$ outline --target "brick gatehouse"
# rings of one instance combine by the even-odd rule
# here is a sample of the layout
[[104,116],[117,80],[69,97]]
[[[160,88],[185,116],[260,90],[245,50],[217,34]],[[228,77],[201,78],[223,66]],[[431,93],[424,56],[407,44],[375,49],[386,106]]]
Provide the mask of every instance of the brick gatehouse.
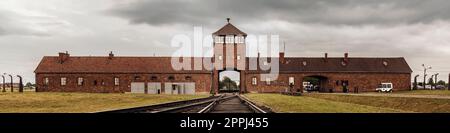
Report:
[[[107,56],[72,56],[68,53],[59,53],[59,56],[44,56],[35,71],[37,92],[76,92],[123,93],[127,92],[136,93],[161,94],[188,94],[218,92],[219,75],[221,71],[234,70],[240,74],[239,86],[242,92],[263,92],[304,91],[306,80],[312,79],[316,82],[315,89],[321,92],[364,92],[373,91],[381,83],[393,83],[394,91],[403,90],[410,90],[411,84],[411,75],[412,71],[403,57],[393,58],[385,58],[349,57],[347,52],[341,57],[329,57],[326,53],[321,57],[285,57],[285,52],[280,52],[279,57],[266,60],[261,60],[260,56],[256,57],[247,57],[245,40],[247,35],[229,22],[213,34],[214,44],[214,57],[193,57],[181,58],[185,61],[190,61],[194,64],[206,61],[214,62],[216,68],[212,71],[204,68],[176,71],[171,66],[171,57],[125,57],[115,56],[112,52]],[[258,69],[250,69],[248,67],[265,65],[272,61],[279,61],[279,73],[277,79],[267,78],[263,79],[261,75],[269,72]]]

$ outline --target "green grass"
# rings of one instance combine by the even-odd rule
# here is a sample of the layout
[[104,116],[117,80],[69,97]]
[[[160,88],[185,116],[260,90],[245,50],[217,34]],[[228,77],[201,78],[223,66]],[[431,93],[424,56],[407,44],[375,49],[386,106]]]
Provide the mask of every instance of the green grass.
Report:
[[389,108],[400,110],[416,112],[439,112],[450,113],[450,99],[425,98],[403,97],[399,97],[377,96],[368,96],[346,95],[320,94],[309,94],[304,97],[321,99],[331,101],[335,101],[355,104],[360,105],[365,105],[374,107]]
[[411,91],[403,91],[397,92],[395,93],[401,94],[405,94],[420,95],[437,95],[446,96],[450,96],[450,91],[448,90],[415,90]]
[[[27,88],[29,87],[24,87],[24,90],[22,91],[27,92],[35,92],[35,89]],[[15,92],[19,92],[19,88],[13,88],[14,93]],[[10,92],[11,89],[8,87],[6,88],[5,89],[6,92]],[[3,89],[4,88],[0,88],[0,93],[2,93]]]
[[254,102],[258,104],[267,106],[271,108],[276,112],[287,113],[362,113],[385,112],[403,112],[400,110],[398,110],[380,107],[375,107],[342,102],[333,101],[303,96],[289,96],[278,94],[246,94],[246,96]]
[[92,112],[132,107],[156,104],[161,103],[206,97],[210,95],[158,95],[136,94],[117,94],[79,93],[59,93],[41,92],[37,93],[33,92],[17,93],[0,93],[0,112],[6,113],[19,112],[19,113],[28,112],[38,113],[42,112],[57,113],[63,113]]

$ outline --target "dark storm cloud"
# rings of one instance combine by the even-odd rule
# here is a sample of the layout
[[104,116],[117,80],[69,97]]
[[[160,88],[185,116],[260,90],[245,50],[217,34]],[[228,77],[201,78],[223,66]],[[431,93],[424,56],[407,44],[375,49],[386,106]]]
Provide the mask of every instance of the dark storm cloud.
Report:
[[175,0],[155,0],[151,1],[138,1],[123,5],[118,5],[112,8],[109,12],[113,14],[130,20],[131,23],[144,23],[152,25],[175,24],[181,23],[186,24],[207,24],[212,23],[211,20],[223,19],[225,17],[232,17],[241,21],[263,21],[269,19],[274,19],[292,22],[333,24],[346,24],[350,25],[371,24],[392,24],[415,23],[427,23],[436,20],[446,20],[450,18],[450,2],[445,0],[349,0],[275,0],[271,1],[261,0],[197,0],[193,1]]

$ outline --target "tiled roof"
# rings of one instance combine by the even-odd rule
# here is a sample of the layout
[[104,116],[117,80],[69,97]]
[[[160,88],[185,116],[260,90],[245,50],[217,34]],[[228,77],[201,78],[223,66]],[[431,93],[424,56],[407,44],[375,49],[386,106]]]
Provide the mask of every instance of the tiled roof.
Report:
[[[203,70],[191,70],[177,71],[171,68],[171,57],[117,57],[109,58],[108,56],[100,57],[78,56],[70,57],[67,61],[60,63],[58,56],[44,56],[35,71],[37,73],[208,73],[211,71]],[[280,64],[280,72],[368,72],[391,73],[411,73],[412,71],[404,58],[348,58],[348,62],[343,66],[343,58],[329,58],[326,60],[323,58],[293,57],[287,57],[284,64]],[[247,60],[252,59],[257,59],[255,58],[247,58]],[[248,71],[251,72],[260,72],[258,71]]]
[[217,31],[212,34],[215,35],[239,35],[246,36],[247,34],[243,32],[230,23],[227,23],[227,24]]
[[36,67],[35,73],[209,73],[209,71],[203,70],[195,70],[177,71],[171,68],[171,57],[117,57],[109,58],[108,56],[104,57],[99,57],[79,56],[69,57],[69,59],[61,64],[58,56],[45,56],[41,61],[37,68]]
[[[289,57],[285,59],[285,63],[283,64],[280,63],[280,67],[279,68],[280,72],[368,72],[391,73],[411,73],[412,71],[406,61],[403,57],[395,58],[372,58],[358,57],[348,58],[347,64],[344,62],[344,58],[328,58],[326,61],[325,58],[295,57]],[[259,72],[257,71],[249,71],[252,72]]]

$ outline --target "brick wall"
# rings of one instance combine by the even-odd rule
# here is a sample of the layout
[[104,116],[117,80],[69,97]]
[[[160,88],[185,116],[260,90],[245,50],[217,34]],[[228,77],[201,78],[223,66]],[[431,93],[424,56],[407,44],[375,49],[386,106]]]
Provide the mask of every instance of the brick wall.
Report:
[[[393,83],[394,91],[410,90],[411,84],[411,74],[397,74],[375,73],[307,73],[285,74],[281,73],[283,74],[279,74],[278,79],[271,82],[270,85],[267,85],[265,79],[260,79],[260,74],[248,74],[245,76],[247,89],[250,92],[276,92],[285,91],[287,87],[289,91],[289,77],[294,77],[294,91],[300,90],[301,91],[304,89],[302,84],[304,77],[313,76],[327,77],[324,80],[324,86],[326,88],[320,91],[324,92],[329,92],[330,88],[334,92],[342,92],[343,90],[342,85],[336,84],[336,81],[340,81],[347,80],[349,83],[348,88],[350,92],[354,92],[357,87],[359,92],[368,92],[375,91],[375,89],[380,83],[385,82],[389,82]],[[253,85],[251,81],[253,77],[257,77],[257,85]]]
[[[211,86],[211,74],[36,74],[37,91],[42,92],[75,92],[116,93],[130,92],[131,90],[130,86],[131,82],[162,82],[162,88],[164,88],[164,83],[169,82],[195,82],[196,86],[196,93],[209,93]],[[325,88],[321,92],[328,92],[331,88],[333,92],[343,92],[343,87],[335,82],[338,81],[347,80],[349,83],[348,88],[350,92],[354,92],[356,87],[361,92],[367,92],[374,91],[378,84],[384,82],[392,82],[394,87],[394,91],[405,90],[409,90],[411,86],[410,79],[411,74],[397,74],[375,73],[288,73],[282,73],[278,75],[278,79],[274,80],[268,85],[264,79],[260,79],[260,74],[250,73],[241,73],[241,88],[245,89],[249,92],[277,92],[289,90],[289,77],[294,77],[294,86],[292,91],[302,91],[303,87],[302,84],[304,77],[313,76],[327,77],[323,80]],[[67,84],[62,87],[60,82],[62,76],[67,78]],[[117,77],[121,80],[119,86],[114,86],[114,77]],[[77,82],[78,77],[83,77],[84,81],[83,85],[78,85]],[[46,77],[49,78],[49,85],[44,85],[42,80]],[[252,77],[257,77],[257,85],[252,85]],[[174,77],[174,80],[169,80],[170,75]],[[191,79],[186,79],[187,75],[191,77]],[[218,73],[214,73],[217,74],[214,78],[218,78]],[[94,81],[97,81],[97,85],[94,85]],[[215,83],[216,92],[218,86]],[[135,79],[136,76],[140,77],[139,79]],[[152,79],[152,77],[157,77],[157,79]],[[216,79],[214,82],[218,82]]]
[[[37,87],[36,91],[41,92],[84,92],[107,93],[122,93],[131,91],[131,82],[162,82],[162,88],[164,88],[164,83],[169,82],[195,82],[196,86],[196,92],[203,93],[209,92],[211,85],[211,74],[36,74],[36,83]],[[67,80],[66,85],[62,86],[61,83],[61,78],[66,76]],[[120,78],[120,82],[118,86],[114,85],[114,78],[116,77]],[[81,77],[85,80],[83,85],[78,85],[78,78]],[[44,78],[49,78],[49,85],[44,85]],[[172,75],[175,79],[173,80],[168,80]],[[94,81],[97,81],[97,85],[94,84]],[[157,79],[152,79],[152,77],[157,77]],[[192,77],[187,79],[187,75],[188,76]],[[136,80],[135,77],[140,77]]]

